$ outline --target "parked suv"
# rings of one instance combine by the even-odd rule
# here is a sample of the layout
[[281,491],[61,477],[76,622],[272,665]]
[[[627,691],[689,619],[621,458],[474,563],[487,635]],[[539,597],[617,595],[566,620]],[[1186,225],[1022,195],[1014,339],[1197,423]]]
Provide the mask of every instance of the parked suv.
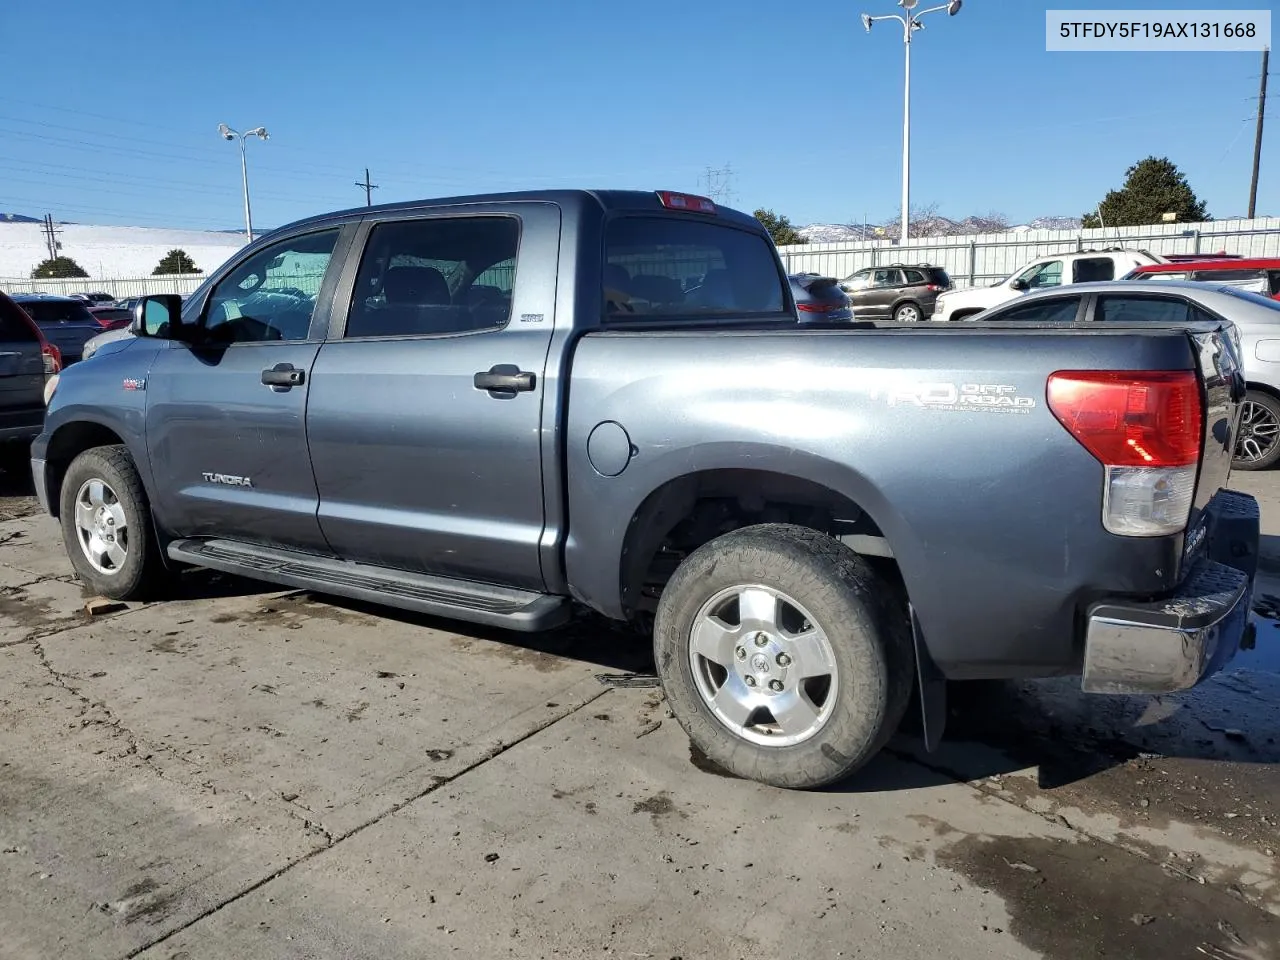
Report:
[[1116,248],[1105,250],[1094,250],[1071,254],[1054,254],[1041,257],[995,285],[950,292],[937,298],[932,319],[938,321],[961,320],[1017,298],[1027,292],[1077,283],[1107,281],[1122,277],[1135,267],[1163,262],[1163,258],[1145,251]]
[[887,266],[866,268],[855,273],[841,282],[840,286],[849,296],[851,309],[855,319],[891,319],[897,322],[914,322],[927,318],[934,310],[934,304],[940,293],[954,288],[952,282],[944,269],[926,264],[909,265],[893,264]]
[[0,463],[25,462],[28,450],[22,445],[37,437],[43,425],[45,403],[43,397],[46,380],[59,372],[61,361],[58,351],[50,345],[34,322],[12,299],[0,292]]
[[81,360],[84,342],[103,331],[104,327],[90,311],[85,301],[71,297],[42,294],[16,294],[12,298],[35,322],[45,337],[59,349],[64,367]]

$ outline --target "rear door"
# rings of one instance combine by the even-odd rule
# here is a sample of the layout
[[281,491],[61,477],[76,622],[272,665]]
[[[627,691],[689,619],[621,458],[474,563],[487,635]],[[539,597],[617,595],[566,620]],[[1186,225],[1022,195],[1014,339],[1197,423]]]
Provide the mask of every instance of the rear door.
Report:
[[542,422],[544,374],[555,314],[561,211],[554,203],[528,203],[477,205],[436,215],[398,215],[366,220],[356,245],[360,253],[344,274],[333,326],[318,356],[307,412],[307,432],[319,499],[319,523],[331,548],[344,558],[408,571],[543,590],[540,548],[545,526],[542,449],[556,442],[556,425]]
[[32,435],[37,432],[43,418],[44,363],[40,341],[29,320],[20,312],[20,308],[0,293],[0,439]]

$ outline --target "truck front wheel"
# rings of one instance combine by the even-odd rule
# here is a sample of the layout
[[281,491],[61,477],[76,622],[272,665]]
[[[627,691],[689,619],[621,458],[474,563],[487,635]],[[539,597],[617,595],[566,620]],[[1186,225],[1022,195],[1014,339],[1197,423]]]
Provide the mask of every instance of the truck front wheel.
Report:
[[697,748],[730,773],[785,788],[815,788],[847,777],[878,753],[901,721],[912,687],[912,649],[904,611],[895,608],[890,592],[863,559],[837,540],[806,528],[779,523],[741,528],[700,547],[682,563],[663,590],[654,625],[655,656],[670,709]]
[[124,445],[91,448],[73,459],[63,479],[60,497],[60,521],[68,556],[79,578],[96,594],[118,600],[142,599],[168,580],[153,532],[148,500],[137,470]]

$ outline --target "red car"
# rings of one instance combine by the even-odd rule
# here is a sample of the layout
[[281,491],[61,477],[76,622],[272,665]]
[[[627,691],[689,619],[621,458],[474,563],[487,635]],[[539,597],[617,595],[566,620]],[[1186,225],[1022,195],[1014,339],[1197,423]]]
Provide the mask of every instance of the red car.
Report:
[[1239,288],[1280,300],[1280,258],[1207,258],[1199,260],[1143,265],[1132,270],[1121,279],[1176,280],[1190,280],[1208,282]]
[[130,310],[113,305],[89,306],[89,311],[94,317],[104,330],[113,330],[128,325],[132,319],[132,314]]

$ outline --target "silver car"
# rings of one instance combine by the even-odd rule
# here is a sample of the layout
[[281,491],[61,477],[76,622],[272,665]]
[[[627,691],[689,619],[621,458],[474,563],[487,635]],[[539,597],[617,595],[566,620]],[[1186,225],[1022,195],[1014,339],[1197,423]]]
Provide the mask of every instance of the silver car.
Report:
[[1059,323],[1176,323],[1210,319],[1230,320],[1236,329],[1238,351],[1248,386],[1246,401],[1242,404],[1233,468],[1244,470],[1266,469],[1280,461],[1280,302],[1235,287],[1205,282],[1127,280],[1099,283],[1081,283],[1030,294],[967,319],[982,322]]

